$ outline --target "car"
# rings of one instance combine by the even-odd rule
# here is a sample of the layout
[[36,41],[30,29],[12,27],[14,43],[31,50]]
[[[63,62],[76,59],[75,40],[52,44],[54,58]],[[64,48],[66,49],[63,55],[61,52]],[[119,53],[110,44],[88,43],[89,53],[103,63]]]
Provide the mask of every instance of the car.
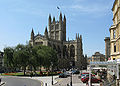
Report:
[[65,73],[60,73],[59,76],[59,78],[67,78],[68,75]]
[[[91,81],[93,83],[98,83],[103,81],[100,79],[98,79],[94,76],[92,76]],[[85,83],[89,81],[89,77],[83,77],[85,78],[81,78],[81,80],[84,84]]]
[[70,76],[72,74],[68,71],[64,72],[67,76]]
[[[79,78],[89,77],[89,74],[81,74],[83,75],[79,76]],[[94,75],[90,74],[92,75],[90,76],[96,76]]]
[[80,73],[79,70],[72,70],[72,74],[79,74]]
[[81,78],[86,75],[89,74],[88,72],[84,72],[80,74],[79,78]]
[[[88,77],[89,77],[89,73],[85,72],[81,74],[80,74],[79,78]],[[91,76],[95,76],[96,75],[91,74]]]

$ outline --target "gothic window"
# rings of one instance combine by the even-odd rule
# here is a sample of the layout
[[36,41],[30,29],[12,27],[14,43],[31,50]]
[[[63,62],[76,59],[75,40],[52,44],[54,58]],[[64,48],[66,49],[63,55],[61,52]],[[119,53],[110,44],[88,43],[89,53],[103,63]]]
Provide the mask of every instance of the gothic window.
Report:
[[52,47],[51,43],[48,42],[48,46],[51,47]]
[[43,42],[36,42],[36,45],[43,45]]
[[75,57],[75,49],[74,45],[71,45],[70,48],[70,57]]
[[63,55],[65,58],[66,53],[67,47],[68,46],[64,45],[63,50]]
[[59,24],[56,24],[55,29],[59,29]]
[[54,26],[55,25],[51,25],[51,30],[53,30]]
[[116,43],[114,43],[114,52],[116,52]]
[[56,50],[57,50],[55,45],[53,43],[53,49]]
[[59,33],[60,32],[56,31],[56,40],[60,39],[59,38]]
[[113,30],[113,39],[115,39],[116,35],[116,30]]

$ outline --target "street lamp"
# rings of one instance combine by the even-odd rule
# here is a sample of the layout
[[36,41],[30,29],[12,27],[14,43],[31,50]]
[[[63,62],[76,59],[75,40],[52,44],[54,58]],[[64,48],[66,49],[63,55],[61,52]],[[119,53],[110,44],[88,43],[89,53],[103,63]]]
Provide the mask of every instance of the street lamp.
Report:
[[53,62],[51,62],[52,74],[52,86],[53,84]]
[[72,62],[70,62],[71,70],[71,81],[70,79],[71,83],[70,81],[70,86],[72,86]]

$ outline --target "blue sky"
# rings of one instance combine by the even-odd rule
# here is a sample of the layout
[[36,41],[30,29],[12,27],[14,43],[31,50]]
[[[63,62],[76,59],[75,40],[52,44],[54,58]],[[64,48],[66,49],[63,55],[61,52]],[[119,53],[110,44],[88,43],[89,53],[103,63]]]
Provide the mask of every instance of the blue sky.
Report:
[[[15,46],[20,43],[22,44],[26,44],[26,42],[28,42],[30,38],[30,34],[33,27],[36,35],[38,32],[42,34],[44,33],[44,29],[48,24],[48,20],[49,12],[53,18],[53,16],[55,16],[57,20],[57,15],[61,10],[62,14],[64,14],[66,15],[67,25],[67,32],[66,34],[68,39],[68,35],[70,39],[75,39],[76,33],[78,33],[82,35],[83,39],[83,44],[84,54],[88,54],[88,56],[90,56],[96,52],[97,51],[98,51],[104,54],[105,52],[105,45],[104,38],[107,36],[109,36],[109,29],[112,24],[112,11],[111,11],[113,4],[114,0],[0,0],[0,46],[0,50],[3,50],[4,47],[11,46]],[[55,9],[58,5],[60,8],[60,10]]]

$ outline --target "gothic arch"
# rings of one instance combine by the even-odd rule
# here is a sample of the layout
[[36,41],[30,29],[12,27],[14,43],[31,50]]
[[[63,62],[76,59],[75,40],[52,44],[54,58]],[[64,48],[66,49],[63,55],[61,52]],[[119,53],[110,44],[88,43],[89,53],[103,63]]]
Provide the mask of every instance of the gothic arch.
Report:
[[76,46],[72,45],[70,47],[70,57],[75,57],[75,47]]
[[59,45],[57,47],[57,52],[59,56],[60,58],[61,56],[61,49]]
[[52,47],[52,46],[50,42],[48,42],[48,46],[51,47]]
[[57,51],[57,49],[54,43],[53,45],[53,49]]
[[65,57],[67,49],[67,46],[65,44],[63,47],[63,57]]

